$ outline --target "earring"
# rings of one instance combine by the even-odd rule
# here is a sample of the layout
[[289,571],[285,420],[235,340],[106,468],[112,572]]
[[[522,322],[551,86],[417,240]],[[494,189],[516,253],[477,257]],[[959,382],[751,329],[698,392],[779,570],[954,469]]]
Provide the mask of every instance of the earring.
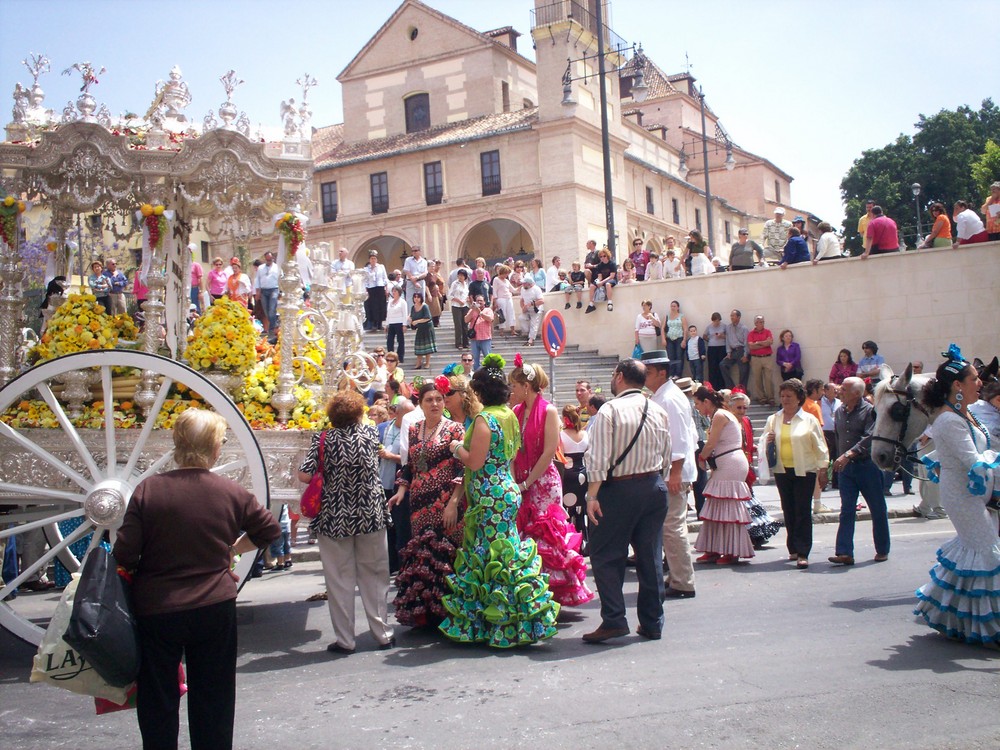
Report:
[[961,403],[964,399],[963,395],[961,392],[957,392],[955,396],[955,399],[957,403]]

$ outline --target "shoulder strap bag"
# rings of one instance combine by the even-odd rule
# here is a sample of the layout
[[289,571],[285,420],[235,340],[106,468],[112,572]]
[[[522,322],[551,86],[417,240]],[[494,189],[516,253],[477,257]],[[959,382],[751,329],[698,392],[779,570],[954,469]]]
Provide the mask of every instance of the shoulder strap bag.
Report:
[[609,469],[607,473],[608,480],[612,478],[614,470],[620,465],[631,451],[636,443],[646,421],[648,413],[648,408],[649,400],[644,397],[644,404],[642,416],[638,427],[630,442],[623,452]]

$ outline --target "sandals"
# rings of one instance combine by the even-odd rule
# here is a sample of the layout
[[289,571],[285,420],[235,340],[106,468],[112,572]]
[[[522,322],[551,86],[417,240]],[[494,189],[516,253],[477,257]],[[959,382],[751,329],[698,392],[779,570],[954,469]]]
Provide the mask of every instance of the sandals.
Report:
[[799,557],[795,566],[799,569],[808,569],[809,565],[808,559],[801,557]]

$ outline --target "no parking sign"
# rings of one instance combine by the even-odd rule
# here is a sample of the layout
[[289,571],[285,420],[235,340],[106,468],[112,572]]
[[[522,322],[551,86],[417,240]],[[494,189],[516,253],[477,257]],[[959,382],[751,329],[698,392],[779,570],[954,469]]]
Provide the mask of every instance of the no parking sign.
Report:
[[557,357],[564,352],[567,338],[567,330],[565,321],[560,312],[556,310],[549,310],[544,315],[541,326],[542,341],[547,353],[553,358]]

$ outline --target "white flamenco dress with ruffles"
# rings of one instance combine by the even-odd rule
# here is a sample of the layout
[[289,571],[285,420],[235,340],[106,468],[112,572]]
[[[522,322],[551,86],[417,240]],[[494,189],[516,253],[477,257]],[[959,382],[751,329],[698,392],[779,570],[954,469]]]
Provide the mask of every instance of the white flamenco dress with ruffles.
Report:
[[945,410],[934,421],[935,451],[921,459],[939,477],[941,501],[958,536],[942,545],[937,554],[937,563],[930,572],[931,581],[915,592],[920,602],[914,612],[931,627],[950,637],[972,643],[1000,647],[1000,540],[998,536],[998,516],[985,505],[1000,483],[997,479],[1000,464],[985,432],[973,426],[959,414]]

